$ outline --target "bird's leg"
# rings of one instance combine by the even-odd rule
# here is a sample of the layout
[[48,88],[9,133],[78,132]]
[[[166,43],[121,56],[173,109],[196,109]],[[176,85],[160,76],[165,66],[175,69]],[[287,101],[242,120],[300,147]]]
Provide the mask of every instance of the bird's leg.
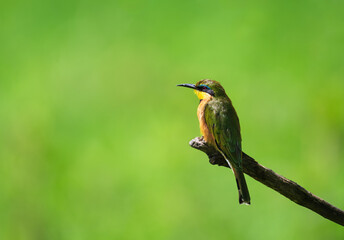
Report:
[[194,148],[202,151],[208,155],[209,161],[212,165],[215,165],[229,167],[228,164],[220,152],[217,151],[216,148],[206,142],[205,141],[203,136],[201,137],[197,137],[193,139],[189,142],[189,145]]

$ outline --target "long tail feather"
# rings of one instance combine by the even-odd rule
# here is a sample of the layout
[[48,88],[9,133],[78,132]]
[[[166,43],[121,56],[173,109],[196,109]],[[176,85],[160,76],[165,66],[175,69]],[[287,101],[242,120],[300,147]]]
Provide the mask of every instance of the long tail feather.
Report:
[[250,205],[250,197],[248,189],[244,175],[242,171],[237,169],[235,170],[233,169],[236,179],[238,189],[239,193],[239,203],[242,204]]

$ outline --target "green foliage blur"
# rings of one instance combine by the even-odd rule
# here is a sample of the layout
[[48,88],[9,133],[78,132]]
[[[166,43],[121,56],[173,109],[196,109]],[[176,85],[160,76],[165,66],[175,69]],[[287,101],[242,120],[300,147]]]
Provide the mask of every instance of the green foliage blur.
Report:
[[262,164],[289,178],[338,207],[344,209],[344,2],[336,0],[324,1],[277,1],[273,0],[255,1],[151,1],[124,0],[106,1],[4,1],[0,5],[0,239],[8,240],[67,239],[73,240],[102,239],[241,239],[344,239],[344,232],[342,227],[294,203],[247,176],[252,202],[252,206],[239,206],[234,177],[230,170],[209,165],[206,155],[188,147],[188,141],[200,134],[196,112],[198,101],[191,90],[175,87],[181,83],[194,83],[201,79],[210,78],[221,82],[232,100],[241,121],[243,144],[243,150]]

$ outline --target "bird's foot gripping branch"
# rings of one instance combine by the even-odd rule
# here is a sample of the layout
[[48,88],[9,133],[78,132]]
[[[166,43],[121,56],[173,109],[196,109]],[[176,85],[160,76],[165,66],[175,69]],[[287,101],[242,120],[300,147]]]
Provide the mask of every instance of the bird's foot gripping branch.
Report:
[[208,155],[209,161],[212,165],[216,165],[228,167],[229,169],[229,165],[228,164],[220,153],[211,145],[206,142],[203,137],[197,137],[189,142],[189,145],[194,148],[202,151]]
[[[302,206],[307,208],[332,221],[343,226],[344,226],[344,211],[330,204],[324,200],[314,195],[296,183],[288,179],[261,165],[252,158],[243,152],[242,155],[243,172],[267,186],[273,189],[289,199]],[[196,137],[189,142],[190,146],[203,152],[208,155],[209,161],[212,165],[217,165],[227,167],[229,167],[222,155],[211,145],[207,144],[202,137]]]

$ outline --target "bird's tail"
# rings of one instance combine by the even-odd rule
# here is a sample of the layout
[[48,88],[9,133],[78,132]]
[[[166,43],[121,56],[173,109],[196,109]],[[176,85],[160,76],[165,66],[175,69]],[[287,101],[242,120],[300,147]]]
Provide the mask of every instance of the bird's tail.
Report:
[[250,205],[250,197],[248,189],[244,175],[241,169],[235,169],[235,171],[233,167],[233,171],[235,176],[238,189],[239,195],[239,203],[242,204]]

